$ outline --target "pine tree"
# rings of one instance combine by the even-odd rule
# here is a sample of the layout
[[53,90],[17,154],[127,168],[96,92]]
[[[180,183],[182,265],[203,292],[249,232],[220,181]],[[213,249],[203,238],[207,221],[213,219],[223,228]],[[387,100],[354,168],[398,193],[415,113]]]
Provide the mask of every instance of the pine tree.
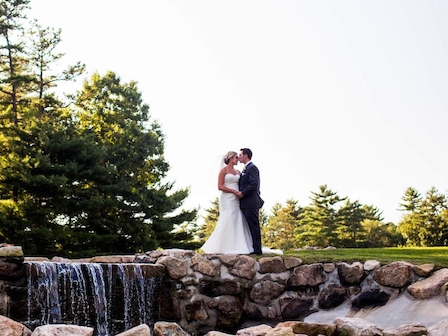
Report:
[[[188,246],[192,234],[186,227],[196,219],[196,211],[179,210],[189,193],[188,189],[173,191],[173,183],[161,183],[170,167],[163,158],[164,136],[157,122],[150,122],[147,105],[143,103],[135,82],[123,85],[115,74],[110,73],[103,77],[95,74],[79,94],[70,95],[77,102],[76,109],[66,107],[53,90],[60,82],[74,79],[83,72],[84,66],[79,62],[59,73],[53,71],[55,63],[64,55],[55,51],[61,39],[61,31],[42,27],[34,20],[28,26],[25,13],[29,0],[0,0],[0,37],[4,43],[0,45],[0,145],[0,236],[3,241],[22,245],[27,254],[79,256],[90,256],[94,253],[132,252],[159,247]],[[30,28],[25,35],[25,26]]]
[[94,138],[96,144],[105,154],[104,160],[89,180],[79,181],[79,186],[86,191],[83,206],[79,211],[73,227],[77,235],[93,237],[82,241],[83,249],[87,247],[110,252],[135,252],[159,247],[171,248],[176,246],[175,236],[171,233],[176,225],[196,219],[196,211],[182,211],[177,214],[173,214],[182,204],[189,193],[188,188],[172,192],[173,183],[162,183],[170,166],[164,159],[164,136],[157,121],[151,121],[148,113],[149,107],[143,101],[136,82],[124,83],[111,71],[104,76],[95,73],[90,80],[85,82],[82,90],[78,93],[76,101],[77,115],[81,124],[81,135]]
[[406,239],[407,245],[412,246],[446,246],[448,243],[448,223],[445,219],[444,214],[447,208],[447,196],[438,192],[437,188],[433,187],[427,191],[424,198],[413,188],[408,188],[402,198],[404,202],[400,205],[402,210],[406,212],[399,224],[399,230]]
[[27,84],[33,80],[29,73],[29,60],[24,53],[24,43],[22,38],[24,30],[24,24],[26,21],[26,11],[29,7],[29,0],[0,0],[0,36],[5,44],[0,44],[0,102],[2,107],[1,112],[1,122],[2,132],[5,133],[9,128],[18,127],[21,119],[21,112],[24,112],[18,106],[27,94]]
[[358,247],[365,244],[365,240],[367,236],[365,232],[365,227],[363,223],[368,220],[376,222],[380,222],[383,220],[381,211],[376,207],[369,205],[363,205],[357,200],[353,202],[347,198],[345,202],[338,210],[338,216],[340,219],[340,225],[337,230],[338,240],[340,241],[340,245],[346,247]]
[[201,246],[208,239],[214,230],[216,226],[219,216],[219,199],[217,196],[211,203],[210,207],[205,209],[206,214],[204,218],[204,222],[195,234],[199,237],[198,238]]
[[448,242],[448,223],[444,221],[443,217],[441,215],[446,208],[447,210],[447,199],[446,195],[439,193],[435,187],[428,190],[421,204],[421,211],[424,215],[424,220],[425,234],[424,241],[421,243],[425,246],[446,246]]
[[25,48],[29,59],[31,69],[35,78],[32,88],[34,92],[34,104],[37,105],[39,119],[43,118],[44,114],[51,114],[56,108],[61,106],[61,100],[50,90],[55,87],[59,83],[72,81],[85,72],[85,65],[80,62],[69,66],[64,70],[60,72],[53,72],[54,65],[60,61],[66,54],[57,52],[57,48],[62,40],[62,32],[60,29],[56,30],[50,27],[44,27],[39,24],[37,20],[33,20],[30,27],[27,32],[27,44]]
[[347,247],[357,247],[358,243],[358,235],[362,234],[363,227],[362,223],[365,218],[363,209],[361,204],[357,201],[352,202],[347,198],[342,207],[338,211],[338,216],[341,221],[341,225],[337,228],[338,238],[342,246]]
[[338,233],[338,229],[341,223],[339,216],[337,207],[338,203],[345,200],[346,198],[342,198],[335,192],[328,188],[326,184],[319,187],[319,192],[312,192],[311,203],[308,207],[305,208],[305,214],[303,222],[303,228],[300,234],[300,240],[305,244],[313,246],[339,246]]
[[[51,85],[49,79],[56,77],[49,75],[51,67],[60,57],[51,57],[60,40],[49,34],[40,34],[45,30],[34,22],[35,26],[41,29],[36,39],[33,33],[24,34],[27,24],[25,12],[28,8],[29,1],[0,1],[1,33],[5,43],[1,49],[2,66],[0,72],[2,79],[0,101],[3,107],[1,111],[1,128],[2,154],[0,158],[0,229],[3,241],[20,244],[28,253],[53,254],[61,251],[60,237],[64,237],[63,228],[58,221],[58,209],[65,201],[63,190],[66,182],[65,173],[60,164],[59,158],[72,154],[64,151],[71,145],[59,146],[62,142],[69,140],[79,144],[76,133],[73,129],[73,121],[67,111],[60,108],[61,103],[53,93],[49,92]],[[62,80],[70,80],[80,73],[73,73],[73,76],[57,76]]]

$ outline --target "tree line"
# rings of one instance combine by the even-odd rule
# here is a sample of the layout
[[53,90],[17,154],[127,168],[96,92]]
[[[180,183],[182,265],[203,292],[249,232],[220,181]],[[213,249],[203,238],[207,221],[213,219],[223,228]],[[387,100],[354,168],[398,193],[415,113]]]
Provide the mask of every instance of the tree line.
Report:
[[[362,204],[359,200],[352,201],[347,197],[341,197],[326,185],[322,185],[317,192],[311,192],[310,203],[302,207],[295,199],[288,199],[284,205],[278,203],[273,206],[269,214],[262,208],[260,215],[263,245],[288,251],[309,246],[324,248],[330,246],[342,248],[414,246],[448,246],[448,195],[439,192],[434,186],[423,196],[414,188],[410,187],[405,191],[398,209],[404,213],[399,223],[385,222],[381,211],[375,206]],[[201,242],[206,240],[213,230],[219,217],[218,199],[216,198],[206,212],[203,226],[195,233]]]

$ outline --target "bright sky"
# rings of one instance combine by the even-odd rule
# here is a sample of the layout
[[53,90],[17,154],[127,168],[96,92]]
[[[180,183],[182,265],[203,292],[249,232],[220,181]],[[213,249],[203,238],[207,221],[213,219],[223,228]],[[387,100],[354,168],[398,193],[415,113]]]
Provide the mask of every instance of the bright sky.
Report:
[[58,51],[66,53],[65,62],[83,61],[87,66],[88,76],[112,70],[126,82],[136,80],[153,118],[159,121],[166,136],[165,158],[170,164],[169,181],[175,181],[175,189],[191,186],[191,193],[184,205],[185,209],[209,208],[213,199],[218,196],[217,176],[221,158],[228,151],[248,147],[254,152],[253,161],[260,169],[262,194],[268,214],[273,205],[293,198],[302,206],[310,204],[310,197],[324,184],[340,195],[381,209],[386,221],[398,222],[402,214],[397,209],[406,189],[414,186],[422,195],[434,186],[442,193],[448,193],[448,0],[392,0],[365,1],[353,0],[228,0],[224,1],[206,0],[127,0],[32,0],[29,17],[38,19],[41,25],[62,29],[62,42]]

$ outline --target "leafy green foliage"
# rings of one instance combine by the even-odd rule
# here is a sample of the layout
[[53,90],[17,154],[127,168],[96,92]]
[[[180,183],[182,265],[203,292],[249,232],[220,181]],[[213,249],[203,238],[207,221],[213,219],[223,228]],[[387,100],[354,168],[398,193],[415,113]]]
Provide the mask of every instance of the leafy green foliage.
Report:
[[273,216],[269,217],[265,225],[261,225],[262,235],[262,242],[264,246],[285,250],[291,250],[297,246],[297,231],[300,224],[300,221],[303,217],[304,209],[299,206],[297,201],[289,199],[284,207],[277,203],[272,207]]
[[[271,209],[271,214],[266,214],[263,209],[260,213],[260,221],[262,236],[262,245],[268,247],[290,252],[307,246],[326,248],[331,241],[338,247],[379,247],[400,246],[405,244],[403,237],[394,223],[382,223],[383,218],[379,209],[371,205],[362,204],[358,201],[351,202],[347,197],[341,197],[325,185],[319,187],[319,192],[312,192],[311,203],[306,206],[300,206],[297,200],[291,199],[287,200],[285,206],[277,202]],[[198,230],[197,235],[204,240],[212,233],[219,216],[218,199],[214,200],[212,207],[208,209],[204,224]]]
[[401,246],[405,245],[405,241],[402,235],[399,233],[397,225],[390,222],[388,223],[384,223],[378,220],[366,219],[361,223],[362,229],[359,236],[358,235],[359,240],[358,247],[392,247]]
[[319,187],[319,192],[312,192],[311,205],[305,208],[304,225],[302,225],[299,236],[300,240],[307,245],[318,246],[337,246],[338,244],[337,230],[340,224],[340,218],[338,212],[338,206],[340,202],[345,200],[345,198],[341,198],[337,193],[328,188],[326,184]]
[[423,198],[418,191],[413,188],[408,188],[402,198],[403,202],[400,209],[406,213],[398,224],[399,230],[406,239],[406,244],[410,246],[448,246],[448,222],[446,214],[448,210],[448,200],[447,195],[439,193],[434,186],[426,192]]
[[51,71],[64,54],[56,53],[56,48],[61,40],[61,31],[43,27],[35,21],[30,22],[28,33],[23,35],[28,1],[12,0],[0,0],[0,36],[5,41],[0,47],[0,118],[0,236],[3,241],[22,245],[27,254],[51,256],[57,254],[72,257],[111,253],[130,253],[158,248],[192,246],[192,231],[187,229],[189,223],[196,219],[196,211],[179,210],[189,193],[189,189],[173,190],[172,182],[162,182],[170,168],[164,158],[164,135],[158,123],[149,116],[149,106],[143,102],[136,82],[122,83],[119,77],[111,71],[102,76],[95,74],[85,82],[82,90],[69,96],[73,103],[67,107],[52,91],[60,81],[71,81],[84,72],[84,65],[78,62],[59,73]]
[[207,213],[204,219],[204,222],[198,229],[196,233],[201,246],[209,238],[213,231],[216,226],[219,216],[219,198],[217,197],[211,202],[211,206],[209,208],[205,209]]

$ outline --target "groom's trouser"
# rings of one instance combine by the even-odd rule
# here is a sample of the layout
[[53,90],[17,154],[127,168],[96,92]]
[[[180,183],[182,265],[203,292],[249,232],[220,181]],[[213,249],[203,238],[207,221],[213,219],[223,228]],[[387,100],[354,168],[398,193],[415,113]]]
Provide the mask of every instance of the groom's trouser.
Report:
[[244,215],[247,221],[249,229],[251,233],[253,244],[254,253],[258,254],[262,254],[261,233],[261,231],[259,221],[259,211],[261,211],[257,208],[245,208],[247,209],[242,209]]

